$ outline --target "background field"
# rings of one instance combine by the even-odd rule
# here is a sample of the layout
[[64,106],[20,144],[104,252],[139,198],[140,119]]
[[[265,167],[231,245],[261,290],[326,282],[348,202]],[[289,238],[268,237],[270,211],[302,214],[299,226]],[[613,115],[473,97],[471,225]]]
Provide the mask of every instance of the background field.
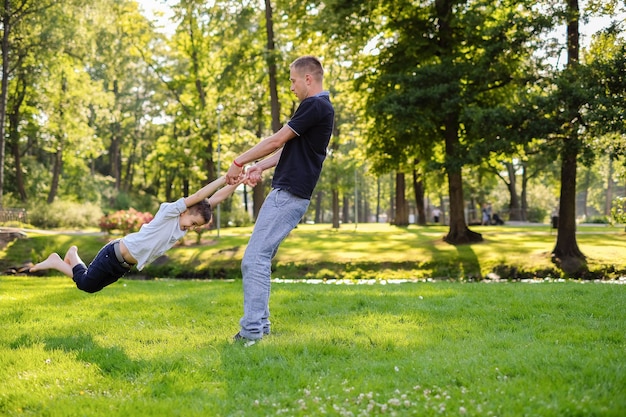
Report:
[[[530,224],[497,226],[478,226],[471,228],[482,233],[484,241],[476,245],[452,246],[441,240],[449,228],[442,226],[411,226],[404,228],[380,224],[344,225],[339,229],[333,229],[328,225],[303,225],[298,226],[283,243],[274,262],[273,277],[290,279],[439,279],[474,280],[497,276],[506,279],[559,278],[562,274],[551,261],[550,254],[555,244],[556,232],[547,225]],[[144,269],[140,274],[133,272],[135,276],[193,278],[240,278],[239,266],[251,231],[249,227],[221,229],[221,239],[216,239],[215,231],[204,233],[199,245],[195,233],[189,233],[183,244],[168,251],[167,256]],[[51,252],[59,252],[62,256],[70,245],[76,244],[83,259],[89,261],[106,242],[113,237],[100,234],[59,233],[28,231],[28,239],[20,239],[0,253],[0,264],[4,270],[10,266],[43,259]],[[613,279],[626,275],[626,234],[623,227],[597,226],[578,226],[577,243],[587,257],[591,274],[583,278],[594,279],[598,278]]]

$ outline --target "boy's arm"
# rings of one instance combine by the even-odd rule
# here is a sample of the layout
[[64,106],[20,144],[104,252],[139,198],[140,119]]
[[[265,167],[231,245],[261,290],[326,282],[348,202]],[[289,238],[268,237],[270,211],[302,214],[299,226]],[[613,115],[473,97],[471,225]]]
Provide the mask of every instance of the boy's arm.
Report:
[[205,186],[190,196],[189,196],[184,199],[186,207],[189,207],[199,202],[215,193],[218,188],[225,184],[225,177],[221,176],[215,180]]
[[241,182],[235,183],[237,184],[229,185],[225,186],[218,191],[214,193],[210,198],[209,196],[209,201],[211,208],[215,208],[219,204],[227,198],[233,193],[240,183]]

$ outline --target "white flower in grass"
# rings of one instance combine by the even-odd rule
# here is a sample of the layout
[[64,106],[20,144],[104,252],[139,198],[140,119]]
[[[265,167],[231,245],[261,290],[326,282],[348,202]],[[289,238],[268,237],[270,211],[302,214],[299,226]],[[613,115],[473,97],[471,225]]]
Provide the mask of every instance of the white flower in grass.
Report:
[[459,413],[464,415],[465,413],[466,415],[467,411],[465,407],[460,407],[459,409]]
[[395,372],[399,372],[400,370],[398,366],[395,366],[394,368]]
[[393,406],[399,406],[401,405],[401,401],[400,400],[395,398],[392,398],[388,400],[388,403]]

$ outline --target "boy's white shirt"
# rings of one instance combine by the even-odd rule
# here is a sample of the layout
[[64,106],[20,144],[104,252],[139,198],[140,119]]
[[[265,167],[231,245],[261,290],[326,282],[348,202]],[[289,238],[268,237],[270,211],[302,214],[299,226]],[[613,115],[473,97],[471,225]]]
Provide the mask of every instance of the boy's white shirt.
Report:
[[155,260],[176,244],[176,242],[185,236],[187,232],[186,230],[181,230],[179,220],[181,214],[187,209],[184,198],[171,203],[162,203],[153,220],[146,224],[142,225],[139,231],[134,233],[129,234],[122,239],[131,254],[137,261],[137,269],[141,270],[147,265]]

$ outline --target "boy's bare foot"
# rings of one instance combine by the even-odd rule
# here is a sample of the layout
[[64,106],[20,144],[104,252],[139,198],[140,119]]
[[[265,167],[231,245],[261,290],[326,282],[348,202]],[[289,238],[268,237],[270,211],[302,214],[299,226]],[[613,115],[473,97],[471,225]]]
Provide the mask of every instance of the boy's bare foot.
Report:
[[68,264],[71,264],[72,259],[76,257],[77,255],[77,246],[71,246],[66,253],[65,257],[64,258],[64,262]]
[[30,268],[29,272],[35,272],[40,270],[51,269],[58,269],[59,263],[64,263],[64,262],[57,253],[51,253],[47,259],[41,262],[36,264]]

